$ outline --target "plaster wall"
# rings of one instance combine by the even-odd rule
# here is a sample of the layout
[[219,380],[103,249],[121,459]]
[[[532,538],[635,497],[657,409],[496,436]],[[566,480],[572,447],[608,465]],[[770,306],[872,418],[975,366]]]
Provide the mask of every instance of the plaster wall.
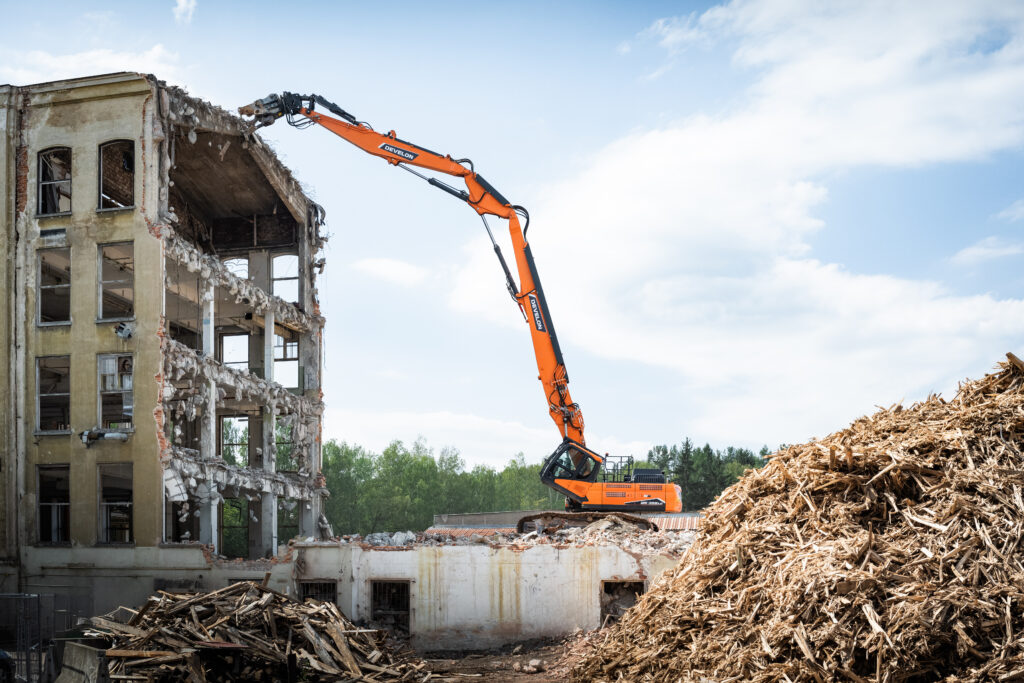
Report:
[[[12,429],[16,419],[11,378],[11,344],[0,343],[0,592],[16,589],[17,535],[16,531],[17,471],[18,465]],[[10,87],[0,85],[0,253],[9,254],[13,244],[15,173],[15,139],[13,135],[17,127],[17,111],[14,93]],[[11,340],[11,318],[14,308],[14,296],[7,296],[0,307],[0,340]],[[3,257],[0,261],[0,291],[13,292],[13,280],[10,259]]]
[[578,628],[593,629],[600,625],[600,595],[603,581],[650,581],[677,563],[678,559],[660,555],[636,557],[616,546],[569,546],[539,545],[522,547],[477,545],[467,546],[413,546],[395,549],[369,549],[356,545],[298,545],[302,569],[299,580],[338,580],[338,608],[355,621],[371,620],[371,582],[377,580],[410,582],[410,628],[413,645],[420,649],[481,649],[533,638],[562,636]]
[[[152,139],[152,90],[145,78],[123,79],[68,88],[34,88],[28,91],[28,105],[23,112],[22,139],[28,157],[25,197],[19,197],[16,221],[21,238],[17,249],[19,321],[24,332],[24,350],[18,363],[25,442],[24,494],[19,500],[23,543],[30,544],[36,539],[36,465],[70,464],[71,539],[78,545],[95,545],[98,534],[97,463],[131,462],[133,469],[133,533],[136,546],[155,546],[162,538],[162,481],[157,449],[157,425],[151,412],[160,399],[156,378],[162,367],[160,347],[155,343],[163,304],[163,261],[161,241],[147,227],[146,214],[154,215],[155,191],[158,162]],[[134,356],[134,430],[127,442],[101,441],[87,449],[76,434],[98,426],[97,355],[107,353],[130,353]],[[132,241],[134,250],[134,336],[120,339],[113,331],[116,322],[98,322],[98,249],[101,244]],[[37,269],[36,250],[45,247],[69,247],[71,252],[71,324],[39,327],[36,318]],[[36,357],[69,354],[71,363],[70,430],[60,434],[36,434]],[[98,212],[99,145],[118,138],[135,141],[135,208]],[[36,216],[37,152],[55,146],[72,148],[72,191],[70,215]]]

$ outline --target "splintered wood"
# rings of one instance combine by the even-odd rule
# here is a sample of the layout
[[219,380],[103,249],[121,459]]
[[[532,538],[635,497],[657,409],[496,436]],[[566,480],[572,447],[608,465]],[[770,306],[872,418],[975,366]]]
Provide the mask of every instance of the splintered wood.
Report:
[[299,602],[254,582],[240,582],[210,593],[173,594],[162,591],[152,598],[126,623],[94,616],[88,634],[109,638],[113,643],[105,652],[113,680],[199,681],[424,681],[431,677],[425,663],[386,645],[384,632],[354,627],[331,602]]
[[1019,546],[1024,532],[1024,365],[1013,356],[992,375],[964,384],[951,402],[934,396],[909,408],[890,407],[822,440],[781,450],[762,470],[749,472],[710,506],[697,539],[682,563],[662,578],[614,628],[591,639],[591,650],[572,672],[579,681],[659,681],[999,681],[1024,680],[1024,550]]

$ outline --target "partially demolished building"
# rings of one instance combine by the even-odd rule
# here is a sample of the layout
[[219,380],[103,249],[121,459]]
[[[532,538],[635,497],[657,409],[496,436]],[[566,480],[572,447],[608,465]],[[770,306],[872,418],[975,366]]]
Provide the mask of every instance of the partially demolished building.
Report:
[[326,493],[320,472],[322,318],[317,304],[316,275],[323,267],[323,213],[269,148],[236,117],[147,75],[120,73],[19,87],[0,85],[0,213],[2,217],[0,275],[7,295],[0,316],[0,410],[0,458],[0,591],[117,591],[125,576],[141,577],[196,565],[195,556],[211,545],[218,555],[251,560],[273,557],[289,538],[321,536],[320,500]]

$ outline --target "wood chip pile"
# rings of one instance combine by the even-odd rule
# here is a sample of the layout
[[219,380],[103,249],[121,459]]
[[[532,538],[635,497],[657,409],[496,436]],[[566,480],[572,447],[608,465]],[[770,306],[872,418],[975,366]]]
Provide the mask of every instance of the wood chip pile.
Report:
[[612,630],[594,638],[592,652],[572,670],[577,680],[680,681],[997,681],[1024,680],[1024,452],[1024,364],[1011,354],[995,373],[963,385],[951,402],[934,396],[909,408],[895,406],[854,422],[849,428],[820,440],[783,449],[762,470],[749,472],[710,507],[697,539],[679,566],[665,575]]
[[329,681],[346,680],[373,681],[423,681],[430,677],[424,662],[386,645],[384,632],[358,628],[346,619],[333,603],[308,601],[304,604],[254,582],[240,582],[210,593],[174,594],[161,591],[124,623],[109,618],[95,617],[87,634],[110,638],[111,644],[106,653],[113,680],[172,681]]

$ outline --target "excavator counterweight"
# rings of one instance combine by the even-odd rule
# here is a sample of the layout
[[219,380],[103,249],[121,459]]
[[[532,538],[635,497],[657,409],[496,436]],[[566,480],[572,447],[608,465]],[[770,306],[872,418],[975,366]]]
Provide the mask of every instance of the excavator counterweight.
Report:
[[[512,204],[475,170],[471,160],[440,154],[397,137],[394,131],[383,134],[332,102],[318,95],[302,95],[285,92],[271,95],[239,108],[240,115],[251,117],[253,130],[270,125],[282,118],[296,128],[319,125],[368,153],[410,172],[467,204],[481,217],[504,274],[507,288],[529,327],[538,369],[549,413],[564,440],[542,465],[541,479],[548,486],[565,495],[567,511],[682,511],[679,487],[665,481],[664,474],[647,476],[633,471],[630,457],[627,466],[605,467],[605,457],[586,447],[582,412],[570,395],[566,367],[531,248],[526,237],[529,226],[529,213],[521,206]],[[508,221],[518,283],[491,231],[487,215]],[[434,177],[427,177],[416,168],[462,179],[466,189],[455,187]],[[333,115],[322,113],[317,106]]]

